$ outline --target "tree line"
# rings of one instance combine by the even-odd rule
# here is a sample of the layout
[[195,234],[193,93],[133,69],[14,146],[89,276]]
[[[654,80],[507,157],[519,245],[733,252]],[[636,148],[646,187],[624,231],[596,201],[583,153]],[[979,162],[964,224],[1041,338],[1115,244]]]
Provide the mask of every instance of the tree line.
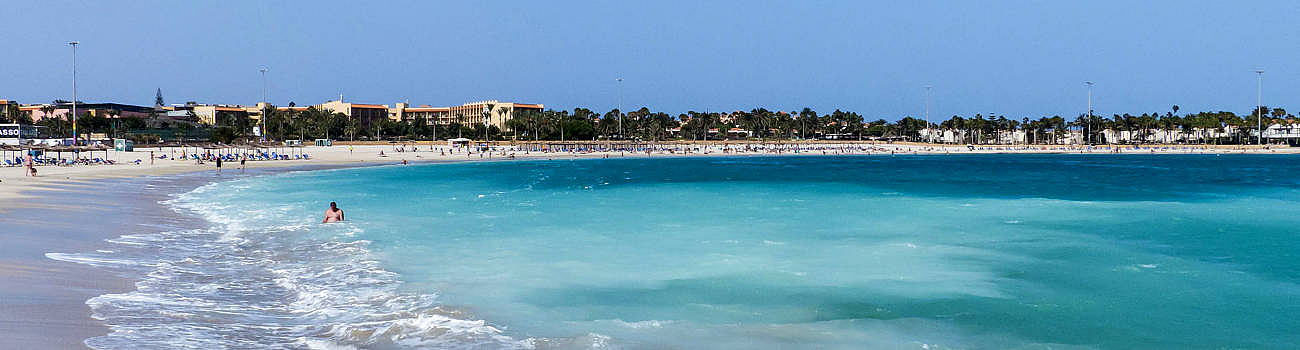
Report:
[[[1136,142],[1242,144],[1256,142],[1251,136],[1257,125],[1300,124],[1296,117],[1282,108],[1263,108],[1244,115],[1222,111],[1178,115],[1178,105],[1168,111],[1137,114],[1081,115],[1071,119],[1059,116],[1015,119],[1000,115],[955,116],[932,122],[908,116],[892,122],[881,119],[866,121],[859,113],[837,110],[822,115],[811,108],[786,112],[760,108],[728,112],[688,112],[675,115],[643,108],[625,112],[615,109],[602,113],[581,107],[570,110],[517,110],[512,112],[489,108],[505,119],[505,131],[494,125],[465,122],[468,116],[456,115],[450,123],[435,123],[420,117],[405,122],[381,118],[364,122],[344,114],[315,107],[283,109],[268,105],[261,113],[265,118],[261,125],[243,113],[218,113],[214,125],[199,125],[192,112],[184,119],[97,116],[85,112],[77,118],[79,131],[142,139],[193,140],[197,137],[223,142],[257,139],[255,129],[265,128],[267,139],[276,140],[329,138],[339,140],[442,140],[462,137],[477,140],[562,141],[597,140],[813,140],[817,139],[927,141],[973,144],[1005,143],[1013,134],[1017,143],[1044,144],[1078,142],[1078,137],[1095,144],[1132,143]],[[71,122],[63,118],[43,118],[35,123],[48,135],[71,135]],[[0,123],[33,123],[30,116],[11,106],[0,114]],[[1125,139],[1115,138],[1117,131],[1128,135]],[[54,106],[46,106],[44,112],[53,113]]]

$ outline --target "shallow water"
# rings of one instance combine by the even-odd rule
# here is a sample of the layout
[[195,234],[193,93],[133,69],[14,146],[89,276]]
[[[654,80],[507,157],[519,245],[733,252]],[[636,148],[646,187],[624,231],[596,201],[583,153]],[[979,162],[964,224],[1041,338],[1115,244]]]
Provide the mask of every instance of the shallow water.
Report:
[[[115,332],[87,342],[96,348],[208,348],[221,346],[241,348],[661,348],[1086,349],[1284,349],[1300,347],[1300,273],[1299,158],[1293,156],[1225,155],[937,155],[929,156],[764,157],[578,160],[411,165],[292,173],[210,184],[168,202],[176,210],[210,219],[211,227],[123,237],[116,242],[139,249],[63,257],[137,267],[148,274],[135,292],[100,296],[87,303]],[[317,224],[328,201],[338,201],[350,220],[342,224]]]

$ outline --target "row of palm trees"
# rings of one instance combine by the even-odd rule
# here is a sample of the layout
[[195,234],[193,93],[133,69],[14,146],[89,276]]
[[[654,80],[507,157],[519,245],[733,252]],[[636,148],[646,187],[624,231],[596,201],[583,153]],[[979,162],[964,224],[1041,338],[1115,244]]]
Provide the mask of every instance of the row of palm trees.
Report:
[[[1294,115],[1288,114],[1285,109],[1264,107],[1245,116],[1223,111],[1177,115],[1178,106],[1165,113],[1115,114],[1110,117],[1095,115],[1081,115],[1071,120],[1058,116],[1016,120],[1000,116],[985,116],[977,114],[974,118],[953,117],[932,126],[951,135],[946,141],[958,143],[1002,143],[1009,139],[1006,135],[1018,132],[1024,133],[1022,138],[1014,138],[1016,143],[1043,144],[1064,143],[1073,133],[1090,143],[1116,144],[1121,143],[1194,143],[1241,144],[1257,142],[1251,136],[1260,126],[1300,124]],[[906,138],[924,141],[932,136],[909,133]]]
[[[934,123],[908,116],[892,123],[881,119],[867,122],[857,113],[838,110],[822,115],[808,107],[798,111],[773,111],[762,108],[727,113],[690,111],[676,116],[643,108],[625,113],[615,109],[602,114],[582,107],[571,110],[525,110],[487,109],[505,121],[506,130],[465,121],[464,116],[458,116],[448,125],[421,119],[403,123],[384,119],[364,124],[342,114],[310,107],[303,111],[284,111],[271,108],[265,111],[268,134],[277,139],[293,136],[300,138],[373,138],[444,139],[459,137],[498,140],[640,140],[657,141],[677,138],[687,140],[758,139],[885,139],[985,144],[1006,142],[1008,135],[1020,134],[1015,143],[1052,144],[1068,142],[1071,137],[1084,138],[1090,143],[1186,142],[1191,143],[1248,143],[1261,113],[1253,112],[1244,116],[1222,111],[1177,115],[1178,106],[1165,113],[1115,114],[1110,117],[1081,115],[1071,120],[1058,116],[1015,119],[999,116],[977,114],[972,117],[956,116]],[[1262,124],[1300,124],[1299,120],[1281,108],[1263,108]],[[1116,138],[1121,132],[1128,137]]]
[[[753,139],[771,140],[836,139],[880,139],[980,144],[1003,143],[1055,144],[1068,142],[1109,143],[1200,143],[1241,144],[1255,142],[1251,135],[1258,125],[1300,125],[1300,120],[1282,108],[1263,108],[1244,115],[1221,111],[1178,115],[1178,105],[1163,113],[1099,115],[1082,115],[1069,119],[1059,116],[1014,119],[999,115],[954,116],[934,123],[908,116],[893,122],[880,119],[868,122],[855,112],[837,110],[823,115],[808,107],[798,111],[774,111],[761,108],[729,112],[689,112],[673,115],[644,108],[626,112],[615,109],[602,114],[586,108],[567,110],[512,110],[488,106],[482,117],[503,119],[506,131],[482,122],[469,123],[466,115],[457,116],[448,124],[421,119],[399,122],[386,119],[362,120],[315,107],[285,110],[267,106],[263,125],[258,125],[240,114],[218,115],[213,128],[232,138],[252,139],[254,128],[264,128],[268,137],[275,140],[324,138],[343,139],[446,139],[458,137],[497,140],[631,140],[658,141],[670,139],[698,140]],[[143,127],[134,120],[113,120],[87,116],[77,120],[85,130],[106,130],[114,132]],[[44,118],[36,124],[62,135],[70,122],[59,118]],[[184,128],[191,125],[146,123],[151,128]],[[23,114],[5,110],[4,117],[22,122]],[[42,108],[47,115],[54,112],[53,105]]]

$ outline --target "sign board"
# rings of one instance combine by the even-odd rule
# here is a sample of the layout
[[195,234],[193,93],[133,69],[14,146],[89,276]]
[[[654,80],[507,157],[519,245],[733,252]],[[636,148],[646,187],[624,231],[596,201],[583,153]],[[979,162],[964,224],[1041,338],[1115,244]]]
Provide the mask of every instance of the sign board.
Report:
[[132,140],[122,139],[114,139],[114,147],[116,151],[126,151],[128,152],[133,151],[134,142]]
[[28,141],[37,137],[37,129],[35,126],[15,124],[0,124],[0,144],[9,144],[13,145],[24,144]]
[[0,138],[19,138],[26,139],[35,138],[37,135],[37,130],[34,126],[15,124],[0,124]]

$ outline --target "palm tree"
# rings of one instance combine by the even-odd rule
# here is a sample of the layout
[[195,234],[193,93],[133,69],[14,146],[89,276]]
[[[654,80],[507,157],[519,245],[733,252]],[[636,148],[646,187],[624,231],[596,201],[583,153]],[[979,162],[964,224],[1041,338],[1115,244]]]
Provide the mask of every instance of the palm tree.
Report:
[[108,116],[110,119],[110,133],[109,131],[110,138],[115,138],[117,134],[116,126],[118,118],[120,119],[122,111],[118,109],[110,109],[108,112]]
[[489,137],[488,136],[488,127],[490,120],[491,115],[495,109],[495,104],[489,103],[485,107],[483,118],[484,116],[484,140],[487,141]]
[[[503,108],[497,110],[497,112],[502,120],[506,121],[510,119],[508,118],[511,114],[511,109],[507,107],[503,107]],[[503,123],[504,126],[507,123]],[[516,133],[516,139],[517,137],[517,131]]]
[[349,141],[355,141],[355,133],[360,130],[359,119],[349,118],[347,121],[343,131],[349,136]]

